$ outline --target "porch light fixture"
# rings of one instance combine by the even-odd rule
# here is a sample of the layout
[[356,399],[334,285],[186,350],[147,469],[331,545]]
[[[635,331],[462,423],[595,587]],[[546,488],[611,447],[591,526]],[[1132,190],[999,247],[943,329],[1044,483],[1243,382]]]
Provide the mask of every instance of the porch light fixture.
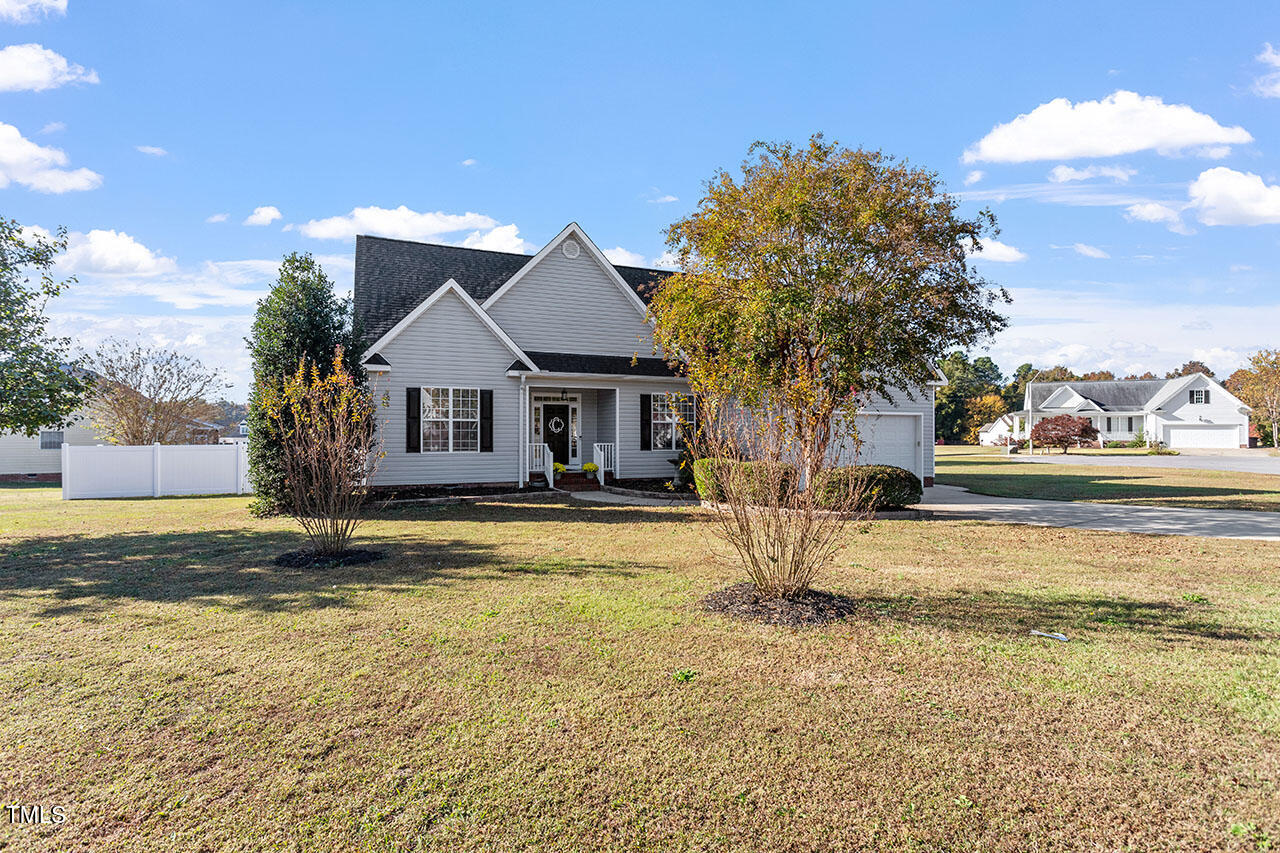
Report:
[[560,401],[568,401],[569,397],[566,389],[562,388],[560,392]]

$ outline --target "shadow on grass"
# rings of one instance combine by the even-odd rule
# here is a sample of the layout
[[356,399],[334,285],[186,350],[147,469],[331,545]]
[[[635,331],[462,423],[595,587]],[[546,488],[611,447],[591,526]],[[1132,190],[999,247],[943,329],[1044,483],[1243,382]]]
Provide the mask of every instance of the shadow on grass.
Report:
[[1263,639],[1268,635],[1222,622],[1217,611],[1203,604],[1162,601],[1147,601],[1091,595],[1065,595],[1041,596],[1011,592],[959,592],[932,596],[855,596],[846,598],[867,616],[926,629],[931,626],[943,631],[1019,636],[1034,630],[1063,633],[1074,639],[1103,632],[1137,633],[1168,642],[1208,639],[1230,641]]
[[620,524],[654,523],[683,524],[696,521],[696,514],[681,510],[698,507],[696,503],[690,502],[672,507],[611,504],[597,504],[550,496],[504,502],[500,500],[448,505],[382,505],[370,509],[370,518],[401,520],[418,516],[437,520],[445,513],[451,518],[490,522]]
[[102,535],[42,536],[8,542],[0,558],[0,597],[52,597],[56,602],[38,611],[42,617],[99,611],[113,601],[125,599],[155,602],[203,602],[232,609],[253,609],[266,612],[353,606],[349,594],[355,589],[403,590],[467,579],[514,579],[523,574],[632,576],[640,566],[628,562],[536,559],[522,563],[498,556],[492,545],[459,540],[358,534],[359,546],[386,552],[386,559],[365,565],[299,569],[274,566],[273,559],[281,553],[305,546],[305,539],[297,533],[222,529],[168,533],[124,532]]

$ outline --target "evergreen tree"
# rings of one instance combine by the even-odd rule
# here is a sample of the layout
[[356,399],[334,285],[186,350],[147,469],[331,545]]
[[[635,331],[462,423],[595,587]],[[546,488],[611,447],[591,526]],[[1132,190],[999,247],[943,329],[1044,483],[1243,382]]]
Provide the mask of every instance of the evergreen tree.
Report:
[[284,257],[276,281],[267,296],[258,303],[249,343],[254,379],[249,398],[249,449],[250,476],[256,496],[251,509],[258,514],[272,514],[287,510],[291,497],[285,481],[279,423],[272,422],[263,405],[267,389],[279,389],[287,378],[296,374],[302,361],[314,366],[322,379],[331,372],[335,349],[342,346],[346,368],[363,388],[367,383],[367,376],[358,361],[364,350],[362,336],[354,320],[352,301],[335,297],[333,283],[310,253],[292,253]]
[[948,381],[947,385],[938,389],[936,395],[935,426],[936,434],[949,442],[959,442],[964,440],[967,430],[966,423],[969,419],[969,401],[991,394],[999,394],[1004,382],[1004,378],[999,368],[989,356],[982,356],[971,362],[965,353],[956,351],[949,354],[940,366]]

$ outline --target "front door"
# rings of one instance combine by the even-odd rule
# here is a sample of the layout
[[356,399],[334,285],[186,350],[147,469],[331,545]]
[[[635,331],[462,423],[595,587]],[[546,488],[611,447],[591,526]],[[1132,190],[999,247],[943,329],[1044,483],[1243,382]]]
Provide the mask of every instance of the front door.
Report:
[[568,405],[560,404],[544,404],[542,408],[542,422],[544,441],[550,448],[555,462],[568,466],[570,460],[570,411]]

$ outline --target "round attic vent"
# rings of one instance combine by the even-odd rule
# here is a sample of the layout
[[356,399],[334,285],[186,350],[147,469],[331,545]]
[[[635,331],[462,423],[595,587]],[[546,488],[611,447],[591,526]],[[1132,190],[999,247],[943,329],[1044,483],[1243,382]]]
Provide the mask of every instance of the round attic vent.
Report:
[[579,244],[574,240],[570,239],[563,242],[562,247],[562,251],[565,256],[571,259],[577,258],[580,254],[581,250]]

